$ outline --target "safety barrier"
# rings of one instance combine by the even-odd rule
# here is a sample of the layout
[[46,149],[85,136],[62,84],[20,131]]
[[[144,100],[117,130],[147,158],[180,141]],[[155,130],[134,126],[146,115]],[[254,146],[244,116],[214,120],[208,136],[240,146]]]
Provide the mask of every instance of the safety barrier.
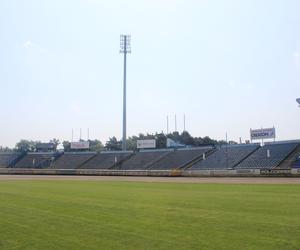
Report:
[[44,169],[4,168],[0,168],[0,174],[33,175],[88,175],[111,176],[141,176],[182,177],[248,177],[271,176],[281,176],[300,177],[300,169],[248,169],[226,170],[113,170],[91,169]]

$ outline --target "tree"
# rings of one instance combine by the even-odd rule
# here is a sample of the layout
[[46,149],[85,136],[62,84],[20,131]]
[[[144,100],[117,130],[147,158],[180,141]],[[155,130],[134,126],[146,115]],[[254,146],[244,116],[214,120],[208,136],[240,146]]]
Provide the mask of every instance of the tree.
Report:
[[103,144],[99,140],[95,139],[96,140],[89,140],[89,144],[90,146],[89,150],[91,151],[95,151],[98,152],[103,150],[104,148]]
[[62,143],[64,150],[64,152],[70,152],[71,150],[71,143],[68,141],[63,141]]
[[201,146],[210,145],[216,145],[219,143],[215,140],[214,140],[207,136],[206,136],[202,138],[200,137],[195,137],[193,138],[194,142],[193,146],[197,146],[197,147]]
[[203,143],[207,145],[212,144],[217,144],[217,141],[213,140],[208,136],[205,136],[203,139]]
[[4,147],[0,146],[0,152],[11,152],[14,150],[8,147]]
[[25,152],[30,151],[32,152],[36,150],[36,145],[41,142],[37,141],[35,141],[22,139],[22,140],[19,141],[16,145],[16,150],[20,152]]
[[50,140],[50,144],[51,142],[54,146],[54,150],[56,151],[58,146],[60,143],[59,139],[53,138],[54,139]]
[[193,146],[194,144],[194,139],[187,131],[183,131],[181,135],[180,136],[180,143],[184,144],[185,145]]
[[112,137],[106,142],[105,147],[108,150],[115,151],[113,150],[117,151],[122,149],[121,144],[122,146],[122,142],[117,140],[116,137]]
[[[201,146],[210,145],[220,145],[227,144],[227,142],[223,140],[219,140],[219,141],[212,139],[208,136],[202,137],[194,137],[190,135],[188,131],[183,131],[180,135],[180,133],[176,131],[169,134],[160,133],[150,134],[149,133],[145,134],[141,133],[137,136],[132,136],[127,139],[127,150],[136,150],[137,146],[137,140],[156,139],[156,148],[161,149],[166,147],[167,137],[179,143],[184,145],[197,147]],[[90,146],[89,150],[98,152],[104,149],[113,151],[117,151],[122,150],[122,141],[117,139],[116,137],[112,137],[106,142],[105,146],[97,139],[93,140],[89,140]],[[36,151],[36,145],[41,142],[37,141],[27,140],[20,140],[16,145],[15,150],[23,152],[24,151]],[[65,152],[71,151],[71,143],[68,141],[63,141],[62,144]],[[54,144],[55,150],[57,150],[57,147],[60,143],[59,139],[54,138],[49,142]],[[9,151],[12,149],[0,147],[0,151]],[[230,140],[229,144],[235,144],[236,142]],[[86,149],[79,149],[75,151],[86,151]]]
[[220,140],[216,143],[219,145],[226,145],[228,143],[224,140]]
[[137,143],[138,137],[134,136],[130,137],[126,140],[127,145],[127,149],[130,150],[136,150],[137,146]]
[[167,138],[165,134],[163,133],[156,133],[155,137],[156,141],[156,148],[160,149],[162,148],[166,148],[166,142]]
[[175,131],[174,132],[167,135],[167,138],[169,138],[176,142],[180,142],[180,136],[179,132]]

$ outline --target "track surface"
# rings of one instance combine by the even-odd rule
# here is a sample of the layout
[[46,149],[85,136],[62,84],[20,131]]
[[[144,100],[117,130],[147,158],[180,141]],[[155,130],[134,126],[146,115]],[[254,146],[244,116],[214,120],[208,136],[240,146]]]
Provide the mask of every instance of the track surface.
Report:
[[204,183],[243,184],[300,184],[300,178],[285,178],[275,177],[277,178],[269,177],[264,178],[258,177],[249,178],[245,177],[242,178],[238,177],[233,178],[223,177],[207,177],[203,178],[187,177],[149,177],[111,176],[76,176],[54,175],[0,175],[0,181],[11,180],[55,180],[53,181],[62,180],[68,180],[91,181],[122,181],[137,182],[141,182],[180,183]]

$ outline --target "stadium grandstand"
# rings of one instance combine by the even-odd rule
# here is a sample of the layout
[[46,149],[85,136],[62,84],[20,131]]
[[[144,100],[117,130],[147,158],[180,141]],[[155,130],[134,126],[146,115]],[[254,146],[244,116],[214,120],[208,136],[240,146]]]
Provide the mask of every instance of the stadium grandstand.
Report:
[[122,162],[127,160],[128,159],[133,155],[133,151],[117,151],[109,152],[104,151],[99,153],[93,157],[91,158],[79,167],[79,168],[86,169],[106,169],[117,168]]
[[47,153],[45,152],[31,152],[33,153],[28,153],[17,162],[13,167],[18,168],[46,168],[50,167],[51,162],[52,162],[55,160],[56,156],[56,154],[52,152]]
[[300,168],[300,156],[298,156],[296,160],[293,164],[292,166],[295,168]]
[[259,145],[253,144],[246,144],[244,145],[225,145],[220,147],[214,151],[214,152],[198,162],[191,167],[190,170],[209,169],[231,169],[241,162],[256,150],[259,148]]
[[24,154],[20,153],[10,152],[1,152],[0,155],[0,168],[5,168],[13,166]]
[[136,151],[108,151],[94,152],[90,151],[80,152],[61,152],[57,151],[49,152],[29,152],[25,153],[9,152],[4,152],[0,153],[0,169],[8,169],[5,171],[20,171],[17,173],[22,173],[22,169],[59,170],[73,170],[73,174],[80,173],[99,174],[103,173],[116,175],[120,174],[125,175],[140,175],[142,173],[133,171],[144,171],[145,175],[158,174],[168,175],[173,171],[188,172],[192,175],[197,172],[206,171],[229,171],[235,171],[258,170],[288,170],[300,168],[300,141],[270,142],[262,146],[258,144],[242,144],[188,148],[170,149],[147,149]]
[[153,164],[150,168],[150,169],[155,170],[164,170],[179,169],[185,167],[189,164],[190,164],[196,160],[197,160],[204,156],[202,155],[208,153],[212,150],[213,150],[213,147],[204,147],[200,148],[190,148],[178,149],[170,153],[160,160]]
[[243,161],[235,167],[238,169],[270,169],[278,167],[297,147],[299,143],[271,143],[265,145],[261,147]]
[[149,168],[149,167],[162,159],[173,152],[175,151],[172,149],[166,150],[168,149],[164,149],[162,150],[142,150],[134,155],[129,159],[125,161],[120,165],[120,169],[125,170],[140,170],[138,169],[144,170]]
[[50,167],[54,169],[74,169],[78,168],[84,164],[86,162],[92,158],[96,156],[96,152],[65,152],[65,153],[58,157],[56,161],[52,162],[51,166]]

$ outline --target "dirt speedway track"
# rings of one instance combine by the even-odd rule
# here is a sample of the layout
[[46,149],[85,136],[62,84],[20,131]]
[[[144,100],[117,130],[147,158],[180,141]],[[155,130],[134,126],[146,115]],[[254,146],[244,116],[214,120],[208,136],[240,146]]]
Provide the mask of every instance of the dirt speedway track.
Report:
[[203,178],[197,177],[149,177],[111,176],[77,176],[55,175],[0,175],[0,181],[15,180],[55,180],[53,181],[62,180],[67,180],[90,181],[116,181],[139,182],[145,182],[176,183],[211,183],[234,184],[300,184],[300,178],[270,177],[264,177],[266,178],[259,177],[255,177],[251,178],[247,177],[202,177]]

